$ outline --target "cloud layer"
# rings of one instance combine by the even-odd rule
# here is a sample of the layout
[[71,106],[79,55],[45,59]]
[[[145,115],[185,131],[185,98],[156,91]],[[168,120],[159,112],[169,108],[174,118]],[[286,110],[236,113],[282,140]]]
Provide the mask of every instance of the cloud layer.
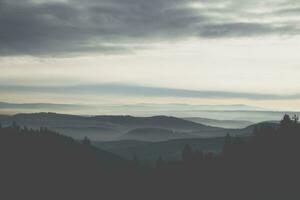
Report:
[[51,94],[63,94],[65,95],[69,94],[86,95],[90,94],[105,95],[113,95],[125,97],[127,96],[150,97],[167,97],[182,98],[215,99],[237,99],[260,100],[295,100],[300,99],[300,94],[285,95],[269,94],[255,93],[239,92],[219,91],[197,90],[191,90],[171,88],[153,87],[149,87],[133,85],[104,84],[97,85],[89,85],[67,86],[24,86],[0,85],[0,92],[19,92],[28,93]]
[[300,4],[291,0],[255,0],[251,1],[241,0],[217,0],[213,1],[203,0],[101,0],[62,0],[58,1],[24,0],[0,0],[0,56],[15,55],[32,55],[37,56],[48,55],[72,54],[88,52],[111,53],[130,52],[139,47],[135,43],[148,44],[154,41],[181,40],[194,37],[205,38],[219,38],[252,37],[266,35],[299,35],[299,16]]

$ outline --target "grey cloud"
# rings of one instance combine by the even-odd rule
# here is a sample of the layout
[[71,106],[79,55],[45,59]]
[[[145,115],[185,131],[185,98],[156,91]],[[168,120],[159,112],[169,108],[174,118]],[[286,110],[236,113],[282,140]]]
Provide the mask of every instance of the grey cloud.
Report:
[[216,38],[221,37],[236,37],[248,35],[249,36],[258,35],[269,34],[273,31],[273,27],[267,24],[251,23],[224,23],[222,24],[212,24],[204,26],[200,31],[200,36],[207,37],[212,37]]
[[[262,23],[258,22],[252,23],[240,21],[238,17],[243,15],[244,10],[251,5],[251,9],[255,3],[250,4],[245,1],[233,0],[222,1],[192,0],[98,0],[71,0],[64,2],[33,3],[32,1],[0,0],[0,56],[25,54],[38,56],[45,55],[54,55],[90,52],[110,53],[133,52],[136,47],[126,48],[122,43],[129,43],[134,40],[141,43],[150,43],[156,40],[178,40],[191,37],[214,38],[239,37],[251,37],[259,35],[278,34],[299,34],[299,29],[293,24],[285,28],[285,23],[278,28],[278,24],[274,23]],[[201,9],[191,6],[192,3],[200,3],[204,6]],[[218,8],[220,4],[225,5],[224,8]],[[217,12],[218,17],[214,16]],[[233,20],[232,15],[236,16]]]
[[57,94],[61,93],[66,95],[75,93],[79,95],[94,94],[98,94],[100,95],[107,94],[125,96],[155,97],[175,97],[179,98],[183,97],[188,98],[230,99],[239,99],[262,100],[289,100],[300,99],[300,94],[284,95],[271,94],[253,93],[241,92],[219,91],[194,90],[180,89],[170,88],[148,87],[133,85],[106,84],[101,84],[99,85],[88,85],[66,86],[23,86],[1,85],[0,88],[0,92],[16,92],[53,93]]
[[213,38],[236,37],[244,37],[245,35],[250,36],[259,36],[276,34],[277,35],[296,35],[299,33],[299,29],[290,24],[285,24],[279,23],[275,25],[273,25],[265,23],[243,23],[237,22],[239,23],[231,23],[213,24],[207,25],[202,28],[199,33],[200,36],[208,38]]
[[293,7],[289,8],[281,9],[275,12],[275,14],[288,15],[300,15],[300,7]]

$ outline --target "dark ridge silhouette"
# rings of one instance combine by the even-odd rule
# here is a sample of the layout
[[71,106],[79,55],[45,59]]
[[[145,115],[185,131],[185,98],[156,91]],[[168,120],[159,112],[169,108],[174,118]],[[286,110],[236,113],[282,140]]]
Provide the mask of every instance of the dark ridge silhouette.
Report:
[[155,167],[142,167],[138,155],[133,155],[131,162],[126,162],[111,154],[92,147],[88,137],[79,142],[45,129],[37,131],[20,128],[15,122],[9,127],[0,127],[1,179],[4,187],[0,188],[9,193],[13,200],[16,195],[23,199],[97,199],[170,200],[195,199],[216,200],[228,199],[237,200],[280,200],[284,199],[295,200],[300,199],[299,183],[300,177],[300,125],[296,116],[291,118],[286,114],[277,127],[268,124],[255,127],[251,137],[240,137],[227,134],[224,140],[222,152],[218,154],[196,150],[189,143],[184,146],[181,153],[182,161],[166,161],[162,155],[158,155]]
[[72,193],[77,193],[76,190],[82,191],[86,191],[85,183],[90,187],[96,186],[98,187],[111,185],[109,175],[127,168],[130,164],[119,157],[110,153],[96,148],[92,146],[90,141],[86,136],[83,140],[78,141],[66,136],[61,135],[46,128],[41,128],[38,130],[29,129],[25,127],[21,128],[15,121],[11,126],[7,127],[0,126],[0,158],[1,160],[0,169],[2,192],[7,191],[10,199],[27,199],[28,197],[45,198],[53,197],[64,198],[57,195],[61,192],[66,197],[70,195],[73,197]]
[[[189,145],[185,146],[182,153],[183,162],[173,163],[164,163],[160,162],[158,170],[160,174],[157,179],[161,187],[165,185],[171,184],[178,193],[165,193],[167,199],[177,198],[179,196],[190,199],[257,199],[261,200],[300,199],[300,193],[298,185],[300,178],[300,125],[295,115],[292,119],[286,114],[278,126],[274,126],[274,124],[261,124],[255,127],[253,136],[249,137],[233,137],[228,134],[224,140],[224,144],[222,153],[218,155],[210,153],[203,154],[201,151],[193,151]],[[177,183],[172,185],[171,180]]]
[[141,164],[154,165],[160,155],[166,161],[177,161],[181,160],[181,152],[185,145],[188,144],[195,150],[206,152],[213,152],[218,154],[222,152],[222,148],[224,143],[224,137],[219,137],[217,138],[199,138],[181,139],[177,139],[165,141],[157,142],[149,142],[132,140],[128,140],[105,142],[100,142],[94,141],[92,142],[95,146],[120,156],[125,159],[130,160],[134,154],[138,156]]
[[209,127],[201,124],[199,124],[178,118],[167,116],[163,116],[143,117],[123,116],[96,116],[95,119],[100,119],[98,120],[119,124],[129,124],[133,125],[138,124],[151,127],[152,126],[158,126],[158,124],[161,126],[177,127],[180,128],[190,129],[202,127],[206,128]]

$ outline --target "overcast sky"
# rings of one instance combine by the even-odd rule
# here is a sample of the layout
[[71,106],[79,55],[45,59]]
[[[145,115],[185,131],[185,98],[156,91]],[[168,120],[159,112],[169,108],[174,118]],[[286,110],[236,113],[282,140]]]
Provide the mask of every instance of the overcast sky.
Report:
[[300,1],[290,0],[47,0],[0,0],[0,101],[15,102],[71,103],[91,104],[172,103],[207,104],[248,104],[256,106],[279,109],[300,109]]

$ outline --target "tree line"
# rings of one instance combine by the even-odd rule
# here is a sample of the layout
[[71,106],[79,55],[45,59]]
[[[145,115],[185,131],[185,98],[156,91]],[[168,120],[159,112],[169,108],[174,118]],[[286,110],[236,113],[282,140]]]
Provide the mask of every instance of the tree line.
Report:
[[300,125],[298,121],[298,117],[285,115],[278,126],[267,125],[254,128],[253,136],[245,137],[236,137],[229,134],[225,137],[223,150],[221,154],[206,153],[195,151],[188,145],[183,148],[181,161],[164,161],[163,157],[159,157],[155,168],[139,166],[137,156],[131,163],[107,152],[94,148],[86,137],[83,141],[77,141],[46,129],[34,130],[26,128],[20,128],[16,123],[9,127],[0,127],[0,141],[1,177],[9,189],[22,192],[11,194],[31,195],[37,197],[47,197],[51,196],[57,199],[67,198],[104,199],[149,199],[153,200],[168,199],[172,200],[183,199],[191,200],[195,199],[216,200],[226,199],[239,200],[265,200],[300,199],[299,185],[300,177]]

